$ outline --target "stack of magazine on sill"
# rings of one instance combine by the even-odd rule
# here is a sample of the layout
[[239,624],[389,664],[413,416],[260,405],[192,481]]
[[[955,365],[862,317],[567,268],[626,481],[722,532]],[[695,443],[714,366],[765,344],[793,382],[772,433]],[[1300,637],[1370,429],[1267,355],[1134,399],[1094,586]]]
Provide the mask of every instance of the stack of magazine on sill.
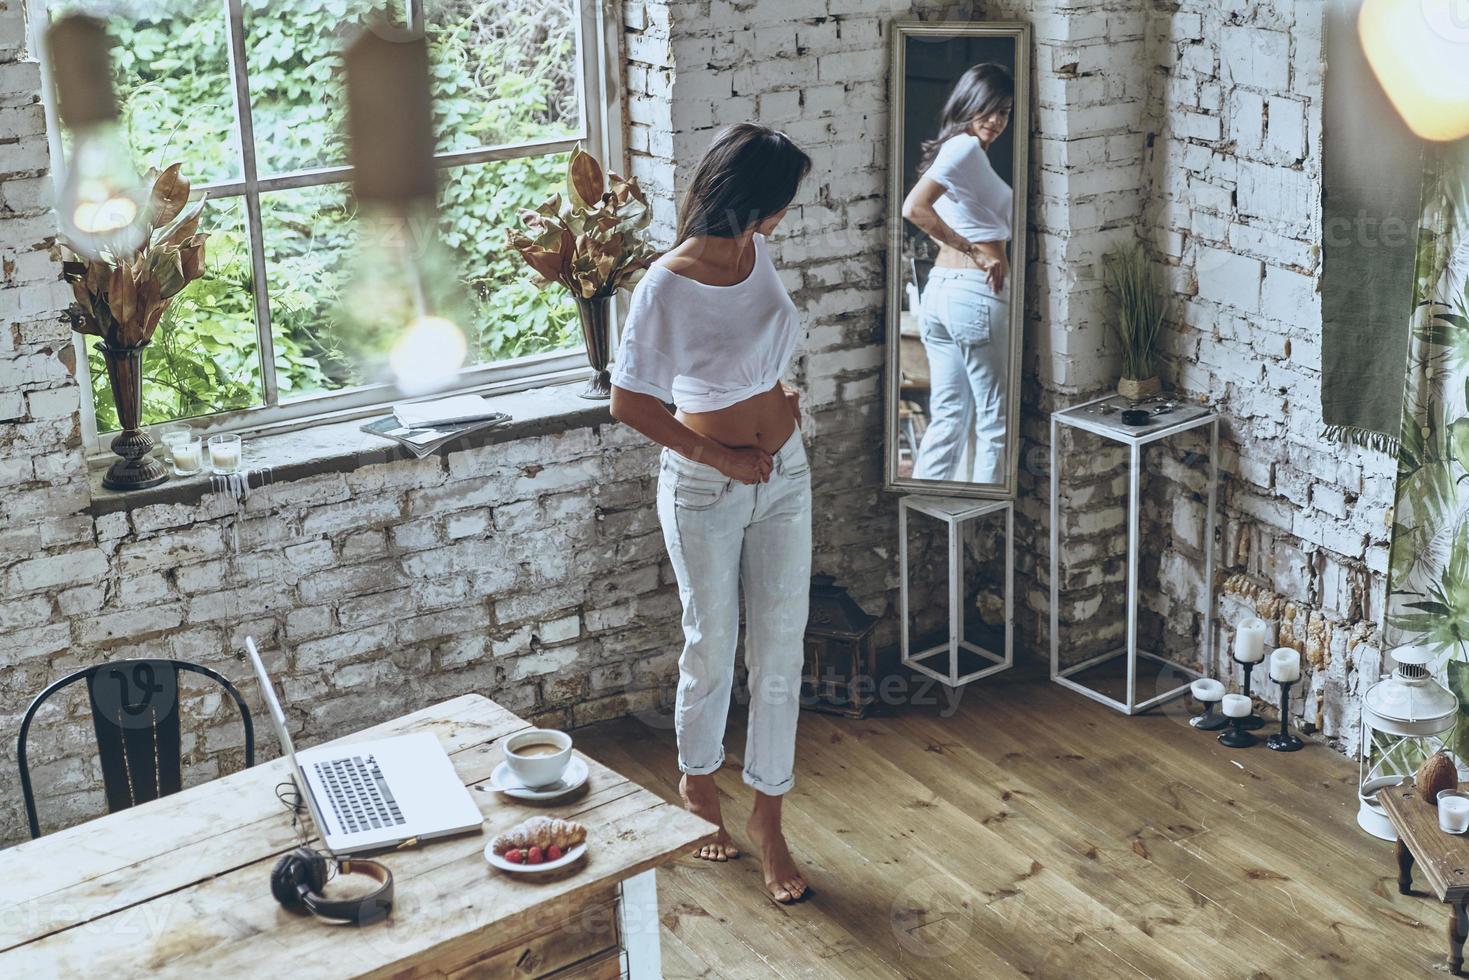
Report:
[[418,458],[422,458],[453,441],[481,430],[496,427],[511,420],[508,414],[492,410],[484,398],[474,395],[460,395],[428,402],[395,404],[393,414],[364,424],[361,431],[385,438],[403,445]]

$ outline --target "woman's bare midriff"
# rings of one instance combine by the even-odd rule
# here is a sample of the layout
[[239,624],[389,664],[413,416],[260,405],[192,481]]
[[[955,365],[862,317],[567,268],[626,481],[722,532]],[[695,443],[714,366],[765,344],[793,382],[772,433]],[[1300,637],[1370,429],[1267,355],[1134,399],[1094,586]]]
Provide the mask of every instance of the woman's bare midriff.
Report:
[[[939,253],[935,261],[935,267],[955,269],[981,269],[980,265],[973,257],[949,246],[940,244]],[[1004,242],[993,241],[974,243],[981,249],[995,259],[1003,261],[1006,257]]]
[[692,413],[678,411],[677,418],[687,427],[729,448],[757,447],[773,454],[782,447],[796,427],[795,418],[781,384],[777,382],[772,388],[736,404],[716,411]]

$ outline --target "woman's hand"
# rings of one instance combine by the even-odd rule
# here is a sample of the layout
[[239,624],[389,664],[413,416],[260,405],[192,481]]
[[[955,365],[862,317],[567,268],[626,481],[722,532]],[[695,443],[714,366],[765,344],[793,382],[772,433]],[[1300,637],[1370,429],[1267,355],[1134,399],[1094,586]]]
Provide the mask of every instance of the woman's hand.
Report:
[[799,391],[783,383],[782,381],[781,385],[789,407],[798,426],[801,422],[800,401],[800,395]]
[[965,255],[987,274],[987,282],[994,293],[1001,293],[1008,275],[1008,261],[1003,251],[996,252],[992,243],[986,242],[972,242],[964,251]]
[[739,448],[726,448],[712,464],[725,475],[742,483],[751,484],[768,482],[773,466],[772,455],[757,447],[741,447]]
[[990,267],[987,271],[987,280],[993,292],[999,295],[1003,292],[1008,275],[1008,260],[1003,254],[997,259],[993,259]]

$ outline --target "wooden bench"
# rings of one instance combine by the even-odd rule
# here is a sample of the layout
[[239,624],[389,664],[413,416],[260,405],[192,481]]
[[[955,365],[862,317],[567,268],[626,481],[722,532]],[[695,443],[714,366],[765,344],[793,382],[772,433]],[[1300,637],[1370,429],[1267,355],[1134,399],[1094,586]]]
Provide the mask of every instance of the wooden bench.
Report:
[[1411,894],[1412,872],[1415,862],[1438,899],[1450,906],[1448,930],[1449,947],[1448,966],[1453,975],[1462,976],[1464,942],[1469,935],[1469,916],[1466,912],[1466,904],[1469,900],[1469,839],[1445,833],[1439,829],[1436,808],[1422,800],[1410,782],[1380,790],[1376,797],[1398,834],[1395,850],[1398,867],[1398,889],[1401,894]]

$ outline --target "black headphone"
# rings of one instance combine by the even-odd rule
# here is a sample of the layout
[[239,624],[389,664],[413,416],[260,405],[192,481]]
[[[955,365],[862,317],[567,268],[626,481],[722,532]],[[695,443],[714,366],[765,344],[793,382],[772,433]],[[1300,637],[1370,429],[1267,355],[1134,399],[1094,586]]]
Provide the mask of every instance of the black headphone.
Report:
[[394,887],[392,874],[386,866],[375,861],[345,859],[336,863],[341,874],[362,874],[378,881],[379,885],[366,895],[350,899],[329,899],[322,894],[329,874],[327,857],[310,847],[302,846],[281,857],[272,871],[270,881],[272,894],[283,907],[294,912],[309,913],[322,918],[364,925],[380,921],[388,916],[393,903]]

